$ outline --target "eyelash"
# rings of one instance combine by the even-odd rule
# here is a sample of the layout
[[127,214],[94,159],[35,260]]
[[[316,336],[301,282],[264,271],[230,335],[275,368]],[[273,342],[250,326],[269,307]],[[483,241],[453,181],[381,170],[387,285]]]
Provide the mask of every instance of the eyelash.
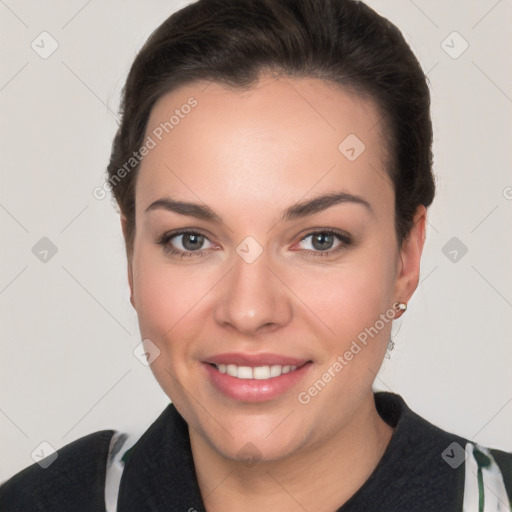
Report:
[[[157,244],[162,246],[166,252],[174,256],[178,256],[182,258],[187,257],[202,257],[207,250],[189,251],[182,251],[174,248],[170,243],[172,239],[185,234],[191,234],[204,236],[207,239],[206,235],[202,235],[200,232],[193,229],[183,229],[178,231],[165,233],[157,240]],[[314,235],[320,234],[327,235],[334,235],[341,243],[335,248],[324,251],[301,250],[310,254],[314,257],[323,257],[330,256],[338,252],[351,246],[353,242],[351,237],[345,233],[331,229],[327,229],[321,230],[312,231],[302,237],[299,243]]]

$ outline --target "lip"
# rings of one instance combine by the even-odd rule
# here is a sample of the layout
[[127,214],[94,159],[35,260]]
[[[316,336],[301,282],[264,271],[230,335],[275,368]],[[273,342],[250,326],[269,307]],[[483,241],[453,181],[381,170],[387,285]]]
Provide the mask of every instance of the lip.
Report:
[[309,361],[308,359],[302,359],[271,353],[246,354],[233,352],[231,353],[216,354],[205,359],[205,363],[224,364],[234,364],[238,366],[247,366],[252,367],[278,365],[286,366],[287,365],[300,367]]
[[[283,395],[297,385],[302,380],[303,380],[313,365],[312,361],[280,357],[282,361],[302,362],[296,370],[279,376],[263,380],[257,379],[241,379],[222,373],[210,363],[214,362],[211,357],[208,362],[202,363],[208,379],[215,389],[227,397],[234,400],[243,402],[254,403],[269,401],[277,398]],[[255,358],[251,358],[251,364],[245,363],[235,363],[234,359],[230,359],[230,364],[234,364],[250,366],[262,366],[266,364],[255,363]],[[265,359],[268,365],[269,358]],[[281,364],[279,361],[272,364]],[[215,363],[216,364],[227,364],[225,363]],[[228,359],[222,358],[223,361]],[[219,358],[222,356],[215,356]]]

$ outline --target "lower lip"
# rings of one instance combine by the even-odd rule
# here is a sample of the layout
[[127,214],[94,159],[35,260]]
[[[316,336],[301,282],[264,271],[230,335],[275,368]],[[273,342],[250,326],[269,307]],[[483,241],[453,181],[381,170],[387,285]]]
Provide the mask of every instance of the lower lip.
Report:
[[275,399],[295,386],[309,371],[313,363],[309,362],[295,370],[277,377],[273,377],[269,379],[239,379],[222,373],[209,363],[203,363],[210,380],[216,388],[219,391],[230,398],[240,401],[247,402],[261,402]]

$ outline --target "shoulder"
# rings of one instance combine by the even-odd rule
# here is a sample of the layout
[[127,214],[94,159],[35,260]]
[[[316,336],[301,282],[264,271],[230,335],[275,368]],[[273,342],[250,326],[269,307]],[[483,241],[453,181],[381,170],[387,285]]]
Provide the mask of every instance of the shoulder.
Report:
[[107,457],[109,453],[110,442],[115,431],[111,430],[104,430],[90,434],[72,442],[59,449],[56,453],[57,457],[52,461],[50,457],[55,458],[54,454],[30,466],[13,476],[0,487],[0,510],[12,512],[49,511],[55,512],[72,510],[77,512],[88,511],[105,510],[104,499],[104,487]]
[[393,453],[390,457],[397,456],[401,463],[394,466],[403,478],[404,490],[408,488],[408,493],[428,489],[429,499],[437,500],[437,504],[450,502],[446,510],[459,510],[463,504],[465,510],[478,509],[478,503],[485,499],[488,505],[494,504],[488,510],[500,510],[512,503],[512,453],[484,447],[473,441],[443,430],[415,413],[408,407],[400,396],[390,393],[376,393],[375,398],[377,409],[384,420],[395,428],[395,433],[390,444]]

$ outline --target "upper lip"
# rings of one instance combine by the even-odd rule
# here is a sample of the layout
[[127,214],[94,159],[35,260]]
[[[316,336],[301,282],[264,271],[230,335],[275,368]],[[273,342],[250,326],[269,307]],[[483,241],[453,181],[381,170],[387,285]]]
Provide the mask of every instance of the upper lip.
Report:
[[277,365],[288,366],[300,366],[310,361],[304,358],[289,357],[284,355],[269,353],[248,354],[242,353],[236,353],[231,353],[218,354],[208,357],[204,362],[211,363],[218,365],[221,364],[233,364],[239,366],[247,366],[252,367]]

